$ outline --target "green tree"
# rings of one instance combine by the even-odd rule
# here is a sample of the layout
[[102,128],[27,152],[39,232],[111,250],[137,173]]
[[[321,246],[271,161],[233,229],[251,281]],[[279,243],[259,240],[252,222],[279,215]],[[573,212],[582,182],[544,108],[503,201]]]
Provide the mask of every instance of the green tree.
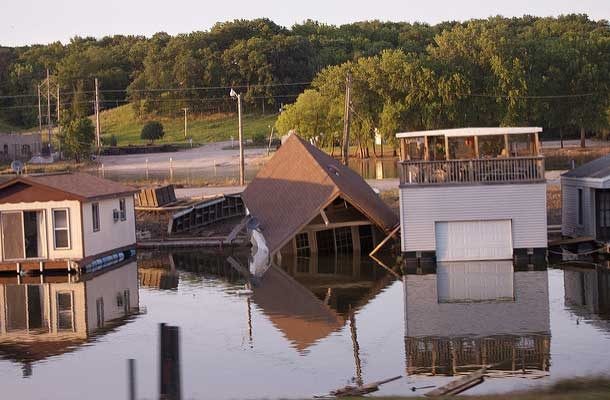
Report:
[[165,134],[163,124],[157,121],[149,121],[143,127],[140,135],[141,139],[150,141],[150,143],[154,143],[154,141],[163,138]]
[[89,157],[91,153],[92,147],[95,137],[95,128],[90,118],[76,118],[71,120],[64,122],[60,137],[61,149],[65,157],[72,159],[78,162]]

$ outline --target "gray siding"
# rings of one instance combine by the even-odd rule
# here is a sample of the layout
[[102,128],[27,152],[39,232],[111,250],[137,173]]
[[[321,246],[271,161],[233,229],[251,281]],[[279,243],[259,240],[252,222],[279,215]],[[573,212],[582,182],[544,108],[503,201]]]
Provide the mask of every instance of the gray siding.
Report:
[[546,183],[535,184],[477,185],[421,187],[400,188],[401,239],[403,251],[436,251],[434,222],[445,221],[494,220],[505,219],[512,219],[513,248],[547,248]]
[[[567,236],[596,236],[595,219],[595,189],[588,187],[588,185],[567,181],[562,178],[562,235]],[[583,189],[583,225],[578,224],[578,189]]]

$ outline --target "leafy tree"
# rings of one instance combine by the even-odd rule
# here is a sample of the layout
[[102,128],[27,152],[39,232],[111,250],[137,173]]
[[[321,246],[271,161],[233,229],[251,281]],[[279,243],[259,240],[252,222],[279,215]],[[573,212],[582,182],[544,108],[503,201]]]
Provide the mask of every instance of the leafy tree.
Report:
[[161,139],[165,134],[163,125],[157,121],[149,121],[143,126],[140,137],[144,140],[149,140],[151,144],[156,140]]
[[90,118],[76,118],[75,119],[64,121],[63,128],[59,138],[61,145],[61,149],[65,157],[72,159],[78,162],[89,157],[91,153],[92,148],[95,137],[95,128]]

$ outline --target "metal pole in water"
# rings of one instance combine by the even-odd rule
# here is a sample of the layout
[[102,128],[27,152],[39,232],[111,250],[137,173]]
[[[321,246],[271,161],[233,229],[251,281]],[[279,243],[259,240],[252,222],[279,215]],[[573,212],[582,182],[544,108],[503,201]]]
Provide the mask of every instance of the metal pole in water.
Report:
[[173,181],[173,160],[171,156],[169,159],[170,175],[170,181]]
[[160,400],[181,400],[181,377],[180,368],[179,345],[179,327],[171,326],[161,323],[160,326],[160,379],[159,396]]
[[136,400],[136,393],[135,372],[135,359],[128,359],[128,376],[129,400]]
[[149,168],[148,163],[149,161],[147,157],[145,161],[146,167],[146,180],[150,179],[149,178]]

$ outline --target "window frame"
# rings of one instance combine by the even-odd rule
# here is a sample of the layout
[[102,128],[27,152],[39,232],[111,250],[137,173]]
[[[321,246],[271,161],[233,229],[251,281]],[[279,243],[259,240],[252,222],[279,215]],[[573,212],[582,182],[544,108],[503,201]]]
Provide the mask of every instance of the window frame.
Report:
[[[52,218],[53,240],[53,246],[54,250],[71,250],[71,238],[70,229],[71,225],[69,208],[52,208]],[[57,247],[56,232],[59,230],[67,230],[67,235],[68,243],[67,247]],[[67,227],[65,228],[56,228],[56,218],[55,213],[58,211],[65,211],[66,215]]]
[[120,198],[119,201],[119,217],[120,221],[125,221],[127,220],[126,203],[126,198]]
[[100,216],[100,211],[99,202],[93,202],[95,203],[91,203],[92,219],[92,228],[93,232],[99,232],[100,230],[101,225]]

